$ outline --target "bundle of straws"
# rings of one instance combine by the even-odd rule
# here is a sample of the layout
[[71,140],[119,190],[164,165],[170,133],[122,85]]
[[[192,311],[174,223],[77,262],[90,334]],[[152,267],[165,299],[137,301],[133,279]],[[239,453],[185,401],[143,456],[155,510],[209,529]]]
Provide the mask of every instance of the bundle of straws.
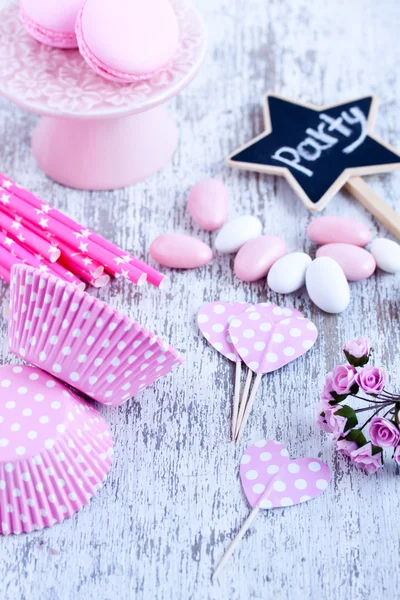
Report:
[[147,281],[160,289],[166,281],[166,276],[70,218],[47,204],[0,173],[0,276],[9,284],[11,267],[17,263],[24,263],[43,271],[49,272],[71,283],[80,289],[86,289],[86,283],[98,288],[106,286],[112,277],[123,277],[138,285],[142,285]]

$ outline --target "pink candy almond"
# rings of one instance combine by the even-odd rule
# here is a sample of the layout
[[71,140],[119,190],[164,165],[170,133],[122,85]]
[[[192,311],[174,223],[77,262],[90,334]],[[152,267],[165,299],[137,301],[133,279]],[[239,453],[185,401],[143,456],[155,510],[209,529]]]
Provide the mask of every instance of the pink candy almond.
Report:
[[348,281],[359,281],[370,277],[374,272],[376,268],[376,263],[374,257],[366,250],[357,246],[345,243],[334,243],[325,245],[318,249],[316,256],[328,256],[337,262],[342,269]]
[[277,236],[265,235],[250,240],[243,245],[236,256],[234,264],[234,270],[237,277],[242,280],[248,282],[252,282],[260,279],[266,276],[273,264],[287,253],[287,249],[285,241]]
[[200,267],[205,265],[211,261],[213,257],[213,253],[210,247],[198,239],[188,235],[176,233],[164,234],[156,238],[152,243],[150,247],[150,254],[153,259],[163,266],[178,269],[191,269]]
[[336,243],[345,243],[357,246],[364,247],[371,241],[371,234],[370,230],[357,220],[340,216],[325,216],[314,219],[307,228],[307,233],[310,239],[315,243],[321,245]]
[[229,209],[229,193],[227,188],[222,182],[217,179],[210,178],[199,182],[190,190],[188,198],[188,209],[194,221],[202,228],[209,231],[214,231],[222,227],[228,219]]

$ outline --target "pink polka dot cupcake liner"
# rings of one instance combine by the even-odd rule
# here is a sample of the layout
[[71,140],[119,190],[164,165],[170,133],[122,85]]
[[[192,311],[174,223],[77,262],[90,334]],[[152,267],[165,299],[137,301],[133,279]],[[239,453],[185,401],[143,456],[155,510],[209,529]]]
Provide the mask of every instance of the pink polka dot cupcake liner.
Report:
[[42,273],[25,265],[17,265],[12,270],[11,283],[9,334],[9,347],[12,352],[103,404],[110,406],[119,406],[169,372],[184,361],[179,353],[166,342],[137,323],[97,299],[48,273]]
[[69,390],[60,382],[48,374],[34,367],[8,365],[0,367],[0,531],[3,535],[34,531],[60,523],[84,507],[102,486],[111,466],[113,443],[107,424],[96,409]]

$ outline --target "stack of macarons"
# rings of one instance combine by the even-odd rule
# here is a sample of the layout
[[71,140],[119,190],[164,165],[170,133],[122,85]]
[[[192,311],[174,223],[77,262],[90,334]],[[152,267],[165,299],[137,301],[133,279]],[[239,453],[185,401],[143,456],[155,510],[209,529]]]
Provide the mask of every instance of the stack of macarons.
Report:
[[120,83],[129,83],[149,78],[168,67],[177,50],[179,41],[179,28],[176,14],[168,0],[101,0],[56,0],[21,0],[20,5],[21,18],[29,33],[39,42],[58,48],[79,48],[81,55],[90,67],[105,78]]

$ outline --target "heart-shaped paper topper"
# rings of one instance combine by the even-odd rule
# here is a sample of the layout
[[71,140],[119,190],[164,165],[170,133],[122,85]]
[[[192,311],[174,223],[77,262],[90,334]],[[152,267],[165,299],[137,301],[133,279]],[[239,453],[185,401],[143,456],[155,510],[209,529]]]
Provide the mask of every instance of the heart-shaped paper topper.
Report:
[[329,484],[331,477],[330,470],[326,464],[315,458],[290,459],[288,451],[284,445],[272,440],[262,440],[256,442],[247,448],[242,457],[240,468],[240,475],[244,492],[251,506],[265,509],[290,506],[310,500],[322,494]]
[[276,370],[301,356],[313,346],[318,336],[317,328],[312,322],[302,316],[298,316],[298,311],[293,311],[294,316],[276,319],[277,315],[271,315],[270,307],[264,307],[258,304],[256,310],[249,309],[232,319],[229,328],[230,335],[238,354],[251,370],[258,374],[265,374]]
[[228,302],[216,301],[204,305],[200,310],[197,317],[197,321],[199,329],[207,340],[217,351],[230,360],[236,362],[240,362],[241,360],[231,339],[228,332],[229,323],[233,317],[243,312],[251,306],[247,303],[241,302]]

